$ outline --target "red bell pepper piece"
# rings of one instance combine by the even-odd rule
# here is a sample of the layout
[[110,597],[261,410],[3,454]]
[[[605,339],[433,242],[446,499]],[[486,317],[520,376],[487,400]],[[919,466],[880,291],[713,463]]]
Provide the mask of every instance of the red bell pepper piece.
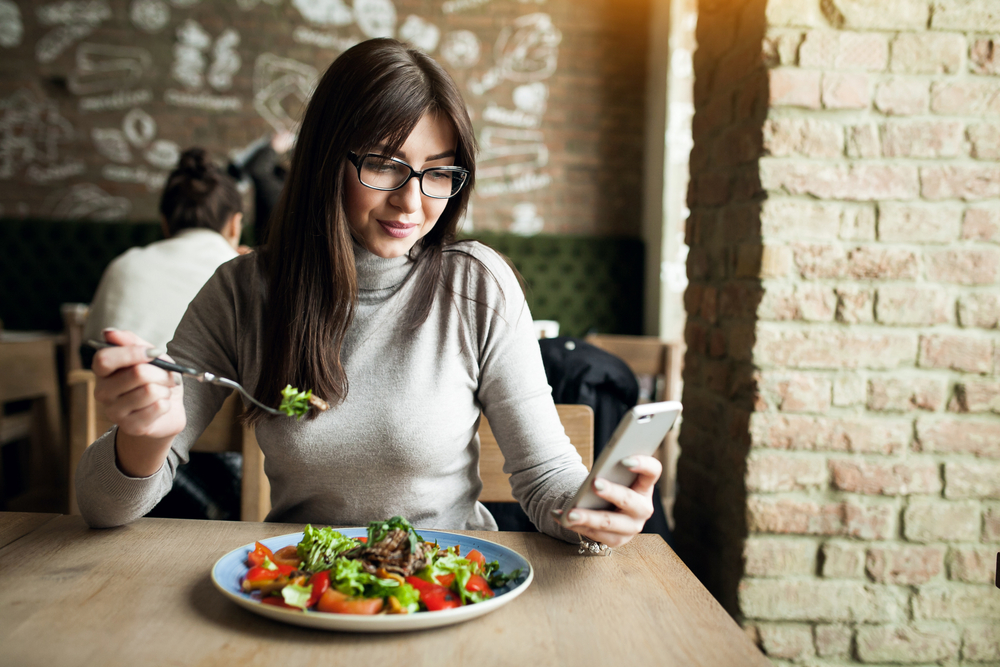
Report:
[[329,571],[321,571],[313,574],[308,583],[312,586],[312,591],[309,599],[307,603],[307,608],[311,608],[315,606],[321,597],[330,587],[330,582]]

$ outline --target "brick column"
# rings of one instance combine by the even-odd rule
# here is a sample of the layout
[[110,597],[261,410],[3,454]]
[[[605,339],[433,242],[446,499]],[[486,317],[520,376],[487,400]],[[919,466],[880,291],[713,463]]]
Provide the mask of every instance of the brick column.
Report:
[[1000,537],[1000,125],[1000,3],[943,0],[700,0],[688,236],[687,346],[676,514],[678,552],[774,660],[810,660],[810,664],[875,663],[1000,662],[1000,593],[992,584]]

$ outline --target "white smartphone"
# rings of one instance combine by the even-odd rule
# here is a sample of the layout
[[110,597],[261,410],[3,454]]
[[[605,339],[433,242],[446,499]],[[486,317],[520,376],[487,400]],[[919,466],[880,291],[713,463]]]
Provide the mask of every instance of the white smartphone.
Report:
[[635,455],[653,455],[682,411],[681,403],[674,401],[640,404],[628,411],[621,420],[569,506],[560,518],[560,523],[567,528],[569,510],[576,508],[606,510],[614,506],[596,495],[593,490],[593,481],[598,477],[625,486],[630,486],[638,476],[621,464],[622,459]]

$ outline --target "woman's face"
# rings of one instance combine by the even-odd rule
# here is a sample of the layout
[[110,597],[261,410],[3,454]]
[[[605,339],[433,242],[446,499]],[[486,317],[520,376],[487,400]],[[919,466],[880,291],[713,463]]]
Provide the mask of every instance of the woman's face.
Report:
[[[356,168],[348,161],[345,177],[346,209],[352,236],[372,253],[384,258],[398,257],[405,254],[431,230],[444,210],[448,200],[427,197],[421,193],[418,178],[412,178],[400,189],[392,191],[374,190],[363,185],[359,180]],[[418,172],[431,167],[454,166],[457,144],[456,131],[446,115],[425,113],[399,150],[391,156],[405,162]],[[385,154],[385,149],[377,147],[371,152]]]

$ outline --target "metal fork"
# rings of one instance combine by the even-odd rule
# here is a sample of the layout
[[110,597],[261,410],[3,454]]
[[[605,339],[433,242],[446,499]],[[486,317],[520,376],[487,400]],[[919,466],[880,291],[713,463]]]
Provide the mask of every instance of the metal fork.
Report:
[[[232,380],[220,377],[209,372],[200,372],[193,368],[183,366],[157,358],[147,360],[147,363],[162,369],[175,372],[194,379],[199,382],[222,386],[238,391],[248,400],[268,413],[276,415],[288,415],[278,410],[270,407],[257,400],[238,383]],[[93,349],[100,349],[117,346],[109,343],[92,340],[87,340],[85,344]]]

